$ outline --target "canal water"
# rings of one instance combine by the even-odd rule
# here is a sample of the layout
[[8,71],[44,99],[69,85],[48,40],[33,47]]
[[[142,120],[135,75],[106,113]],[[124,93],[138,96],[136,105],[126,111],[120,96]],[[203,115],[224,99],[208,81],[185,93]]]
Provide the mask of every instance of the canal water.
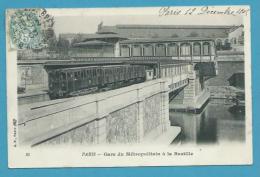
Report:
[[170,111],[170,120],[172,126],[179,126],[183,129],[180,134],[174,143],[181,143],[182,145],[189,144],[219,144],[229,141],[241,142],[245,141],[245,112],[243,107],[238,107],[233,103],[225,99],[211,99],[200,113],[196,114],[192,113],[187,113]]

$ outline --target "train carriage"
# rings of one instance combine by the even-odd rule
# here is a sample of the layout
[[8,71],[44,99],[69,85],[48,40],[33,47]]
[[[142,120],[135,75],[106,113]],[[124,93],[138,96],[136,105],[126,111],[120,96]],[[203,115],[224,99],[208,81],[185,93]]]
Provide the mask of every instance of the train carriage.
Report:
[[105,89],[109,89],[116,88],[126,85],[137,83],[144,81],[146,76],[145,71],[145,66],[139,65],[111,65],[109,66],[92,66],[80,67],[57,69],[53,69],[48,71],[49,79],[49,94],[51,99],[61,98],[65,97],[74,96],[85,94],[92,93],[96,91],[100,91],[105,88]]

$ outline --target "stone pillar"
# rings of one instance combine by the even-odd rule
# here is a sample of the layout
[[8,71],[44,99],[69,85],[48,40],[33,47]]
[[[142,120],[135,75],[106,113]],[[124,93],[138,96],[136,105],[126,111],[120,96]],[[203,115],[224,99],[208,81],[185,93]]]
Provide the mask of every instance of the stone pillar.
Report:
[[178,45],[178,58],[180,61],[181,53],[181,44],[180,43],[176,44]]
[[106,142],[106,118],[104,117],[100,119],[98,119],[95,121],[96,133],[97,138],[96,139],[96,143],[99,144],[105,144]]
[[169,111],[169,89],[166,89],[165,86],[166,83],[164,82],[161,84],[164,85],[164,90],[161,94],[161,113],[162,111],[161,115],[162,119],[161,117],[162,123],[161,121],[162,125],[162,132],[166,132],[169,128],[171,125],[170,126]]
[[203,54],[203,42],[200,42],[201,47],[200,48],[200,62],[202,60]]
[[168,51],[168,44],[165,44],[165,56],[168,56],[168,53],[167,55]]
[[105,144],[106,142],[106,118],[110,115],[105,115],[106,113],[101,111],[102,107],[103,106],[100,106],[102,101],[105,101],[103,100],[97,100],[96,103],[96,115],[97,119],[95,121],[96,137],[96,144]]
[[211,42],[210,49],[210,56],[212,62],[214,60],[215,50],[215,43],[213,42]]
[[143,52],[144,48],[143,44],[140,45],[141,49],[141,56],[144,56],[144,50]]
[[162,92],[160,93],[161,95],[161,116],[162,132],[163,132],[167,131],[169,126],[170,126],[169,111],[169,90],[170,90],[166,82],[167,81],[163,81],[162,83],[161,81],[161,88]]
[[192,70],[194,71],[190,71],[189,74],[189,83],[184,89],[184,96],[183,103],[187,105],[191,105],[191,107],[194,103],[196,94],[195,95],[196,79],[196,71]]
[[154,44],[152,44],[153,48],[153,56],[156,56],[156,45]]
[[143,100],[139,100],[137,104],[138,108],[137,126],[137,143],[141,143],[143,141],[144,137],[143,121],[144,113],[144,104]]
[[132,45],[130,43],[129,48],[129,55],[131,58],[132,54]]
[[193,61],[193,50],[194,46],[192,45],[195,43],[191,42],[191,52],[190,50],[191,56],[191,61]]

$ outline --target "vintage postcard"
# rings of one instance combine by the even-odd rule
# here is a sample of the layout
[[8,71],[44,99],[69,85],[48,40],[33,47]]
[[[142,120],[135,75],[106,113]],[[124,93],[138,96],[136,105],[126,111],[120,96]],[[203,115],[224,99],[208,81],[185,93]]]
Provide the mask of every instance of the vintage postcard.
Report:
[[59,9],[6,9],[7,94],[8,106],[8,155],[10,168],[63,167],[109,167],[132,166],[167,166],[190,165],[240,165],[253,163],[252,154],[251,59],[250,34],[250,6],[187,6],[185,7],[163,7]]

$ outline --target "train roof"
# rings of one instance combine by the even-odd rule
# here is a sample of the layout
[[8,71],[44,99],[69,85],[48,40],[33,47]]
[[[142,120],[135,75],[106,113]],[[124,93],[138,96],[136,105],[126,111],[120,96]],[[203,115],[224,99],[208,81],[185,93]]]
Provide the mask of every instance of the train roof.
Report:
[[64,70],[62,71],[77,70],[87,68],[104,68],[117,67],[128,66],[131,64],[125,64],[123,65],[113,65],[99,66],[84,66],[76,67],[68,68],[64,68],[54,69],[57,70]]

